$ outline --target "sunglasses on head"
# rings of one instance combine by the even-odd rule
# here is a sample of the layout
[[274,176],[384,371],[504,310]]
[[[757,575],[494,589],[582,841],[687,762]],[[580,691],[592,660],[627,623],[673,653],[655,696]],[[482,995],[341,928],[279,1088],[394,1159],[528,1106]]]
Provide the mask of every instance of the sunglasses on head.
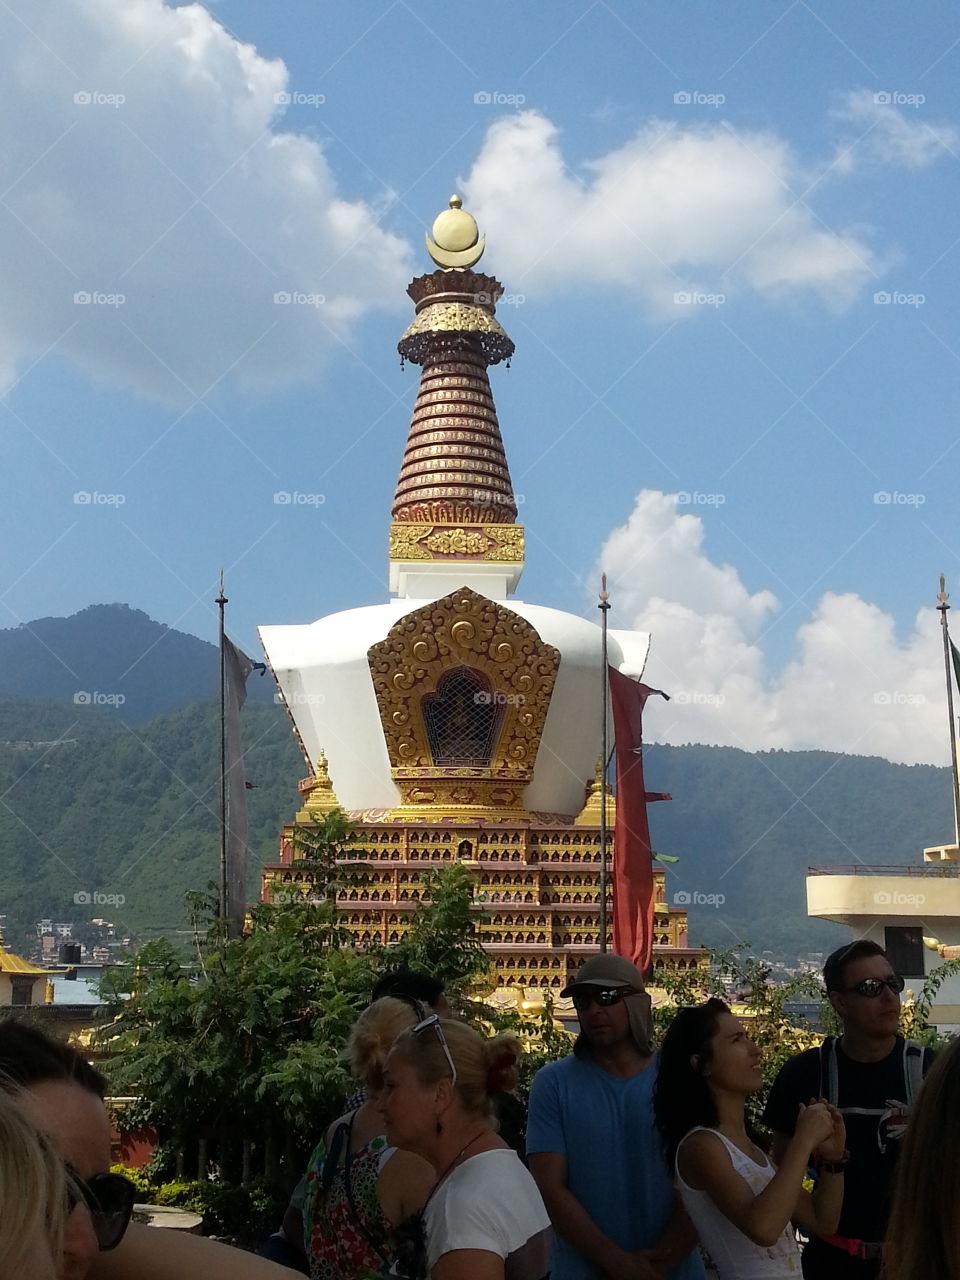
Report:
[[413,1035],[419,1035],[426,1030],[433,1028],[437,1035],[441,1047],[450,1069],[452,1078],[451,1083],[455,1088],[457,1080],[457,1070],[443,1032],[439,1015],[434,1013],[422,1019],[412,1029]]
[[123,1238],[132,1214],[136,1193],[134,1185],[122,1175],[110,1173],[100,1173],[87,1180],[82,1179],[75,1169],[69,1163],[66,1167],[67,1177],[67,1200],[68,1214],[79,1204],[83,1202],[89,1212],[100,1251],[108,1251],[116,1247]]
[[578,989],[572,995],[573,1003],[576,1009],[588,1008],[591,1003],[595,1002],[601,1007],[609,1007],[619,1003],[628,996],[636,993],[633,988],[621,986],[607,988],[595,987],[586,987]]
[[847,993],[853,993],[871,999],[879,996],[885,987],[898,994],[904,990],[906,980],[900,975],[893,974],[885,978],[874,977],[865,979],[847,989]]

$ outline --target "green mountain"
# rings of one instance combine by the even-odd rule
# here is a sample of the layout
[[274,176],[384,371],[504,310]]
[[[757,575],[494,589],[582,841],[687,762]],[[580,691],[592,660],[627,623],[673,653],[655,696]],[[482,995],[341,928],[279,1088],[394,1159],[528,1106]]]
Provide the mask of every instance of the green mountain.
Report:
[[[142,729],[116,722],[104,733],[70,745],[28,748],[0,743],[0,910],[7,915],[7,943],[24,948],[34,939],[36,921],[44,917],[80,924],[98,916],[115,922],[118,936],[129,934],[143,939],[185,928],[184,894],[217,879],[219,851],[218,802],[219,724],[217,703],[193,704],[155,719]],[[251,861],[249,879],[251,896],[259,893],[259,863],[276,859],[279,828],[299,808],[296,783],[307,772],[282,708],[247,704],[242,714],[247,778],[254,786],[247,793]],[[91,895],[91,903],[74,901],[77,894]],[[95,894],[108,895],[98,903]]]
[[[723,947],[742,939],[792,958],[811,950],[830,950],[851,936],[846,928],[806,917],[805,875],[808,867],[902,865],[921,862],[923,847],[947,841],[953,834],[953,818],[949,770],[925,765],[897,765],[882,759],[814,751],[750,753],[720,746],[649,746],[644,753],[647,790],[669,792],[674,800],[649,806],[652,840],[658,852],[679,855],[681,862],[667,869],[668,900],[689,893],[690,942]],[[697,893],[712,900],[697,903]]]
[[[152,620],[147,614],[123,604],[92,605],[67,618],[44,618],[0,631],[0,693],[20,698],[63,701],[85,716],[90,710],[102,711],[129,724],[144,724],[160,713],[217,695],[219,674],[217,646]],[[271,681],[250,680],[250,698],[260,702],[271,700],[274,690]]]

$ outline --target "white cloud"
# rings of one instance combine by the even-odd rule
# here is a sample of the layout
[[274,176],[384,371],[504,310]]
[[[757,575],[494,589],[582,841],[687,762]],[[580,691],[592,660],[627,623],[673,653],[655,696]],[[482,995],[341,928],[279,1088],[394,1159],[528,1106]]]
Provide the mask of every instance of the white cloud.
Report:
[[958,132],[953,126],[929,121],[925,111],[925,99],[923,93],[908,93],[897,90],[879,91],[860,89],[847,94],[835,114],[851,133],[844,146],[848,172],[861,158],[913,168],[923,168],[942,158],[945,153],[955,151],[958,145]]
[[704,549],[704,519],[680,512],[675,495],[643,490],[626,524],[612,531],[602,549],[599,566],[607,572],[618,626],[629,625],[652,632],[651,653],[644,679],[674,696],[664,708],[657,702],[649,731],[651,738],[674,743],[699,742],[736,746],[747,750],[816,748],[884,757],[897,762],[945,764],[949,754],[945,723],[942,655],[937,614],[930,608],[919,613],[907,639],[897,639],[893,618],[855,594],[825,593],[794,633],[795,656],[779,671],[771,671],[764,654],[764,631],[777,621],[779,603],[770,591],[749,592],[735,567],[715,564]]
[[644,299],[655,309],[690,315],[697,309],[674,303],[676,292],[730,293],[748,288],[763,294],[807,289],[835,304],[845,304],[881,270],[880,259],[859,230],[828,230],[798,198],[810,183],[787,143],[772,133],[738,131],[720,122],[705,127],[649,121],[630,142],[588,164],[583,182],[567,166],[556,125],[536,111],[526,111],[494,123],[464,185],[468,203],[496,248],[498,268],[514,287],[562,288],[579,283],[620,287]]
[[[377,227],[375,209],[340,195],[320,145],[309,136],[282,131],[282,95],[290,89],[320,93],[323,87],[289,86],[285,65],[235,40],[200,4],[170,7],[158,0],[15,0],[0,7],[0,251],[5,273],[0,298],[0,379],[54,346],[88,372],[162,399],[188,401],[224,374],[255,385],[285,382],[312,373],[323,353],[349,337],[352,324],[372,307],[401,305],[412,262],[407,244]],[[302,296],[287,304],[274,304],[276,292]],[[90,294],[92,302],[74,304],[74,294]]]

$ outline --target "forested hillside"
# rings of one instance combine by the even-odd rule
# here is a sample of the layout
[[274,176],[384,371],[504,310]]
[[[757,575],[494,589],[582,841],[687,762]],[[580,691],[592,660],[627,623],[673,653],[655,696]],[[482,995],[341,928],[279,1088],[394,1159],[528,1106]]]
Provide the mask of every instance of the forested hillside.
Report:
[[[216,703],[193,704],[137,729],[122,725],[73,745],[27,750],[0,744],[0,909],[7,914],[7,941],[22,946],[40,917],[79,922],[101,915],[115,922],[119,933],[148,937],[185,927],[184,894],[217,878],[219,849],[217,772],[219,731]],[[243,713],[248,779],[254,786],[247,794],[251,849],[250,891],[259,893],[258,863],[275,859],[280,825],[294,815],[299,801],[296,784],[306,771],[282,707],[247,705]],[[77,892],[123,895],[121,906],[77,905],[73,898]]]
[[[654,848],[681,858],[667,873],[668,895],[690,893],[691,941],[725,947],[740,938],[790,956],[835,946],[850,934],[843,926],[807,919],[804,875],[808,866],[897,865],[921,862],[923,847],[951,840],[953,827],[949,770],[928,766],[902,766],[874,757],[845,756],[821,751],[748,753],[732,748],[700,746],[651,746],[645,752],[647,789],[672,793],[673,801],[649,806]],[[723,903],[696,903],[695,893],[724,899]]]
[[[67,618],[41,618],[14,628],[0,629],[0,692],[20,698],[56,699],[77,708],[78,715],[98,709],[128,723],[143,724],[161,712],[216,696],[219,685],[218,649],[214,644],[154,621],[147,614],[123,604],[93,605]],[[251,680],[250,699],[262,702],[272,698],[273,682]],[[253,660],[260,660],[260,653],[251,653]],[[215,634],[215,620],[211,621],[211,634]]]

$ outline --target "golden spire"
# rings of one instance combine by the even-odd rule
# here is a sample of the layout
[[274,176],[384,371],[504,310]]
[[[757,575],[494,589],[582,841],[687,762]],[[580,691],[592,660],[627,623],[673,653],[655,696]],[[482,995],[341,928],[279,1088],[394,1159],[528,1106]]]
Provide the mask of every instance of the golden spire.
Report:
[[463,210],[461,197],[455,194],[450,197],[449,208],[437,216],[432,227],[433,237],[428,233],[425,238],[428,252],[435,263],[443,269],[471,268],[478,262],[485,249],[485,237],[480,238],[478,224],[471,214]]
[[301,781],[298,788],[304,799],[304,806],[297,815],[296,822],[309,822],[342,807],[334,791],[325,754],[321,751],[314,776]]
[[601,786],[605,789],[607,797],[607,805],[608,819],[615,813],[615,800],[609,784],[602,779],[602,762],[598,759],[594,777],[587,787],[584,807],[574,821],[577,826],[599,826],[601,818]]
[[468,562],[477,574],[500,576],[508,592],[515,589],[523,563],[523,534],[488,375],[489,366],[511,359],[515,346],[496,318],[496,305],[504,292],[499,280],[472,270],[485,248],[474,218],[462,208],[461,197],[454,195],[426,238],[428,250],[440,269],[414,279],[406,290],[416,306],[415,317],[397,346],[402,359],[422,366],[421,379],[394,498],[390,539],[390,587],[400,594],[427,589],[445,563],[459,575]]

